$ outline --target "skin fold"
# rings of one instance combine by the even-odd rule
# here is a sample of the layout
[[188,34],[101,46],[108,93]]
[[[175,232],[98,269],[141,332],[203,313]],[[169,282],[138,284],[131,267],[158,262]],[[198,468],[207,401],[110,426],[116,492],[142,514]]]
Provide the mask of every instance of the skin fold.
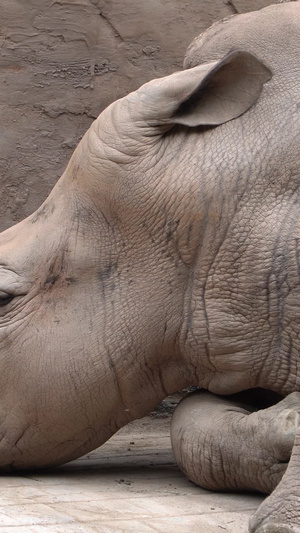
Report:
[[[198,433],[188,408],[174,419],[173,445],[183,469],[201,485],[221,489],[250,488],[269,492],[280,483],[252,520],[251,532],[291,532],[299,529],[299,491],[294,481],[299,447],[297,429],[300,384],[299,361],[300,232],[299,157],[300,129],[300,3],[291,2],[219,22],[193,42],[188,50],[183,71],[149,83],[108,107],[94,122],[77,147],[66,170],[43,205],[28,218],[0,235],[0,465],[3,471],[54,465],[69,461],[102,444],[123,425],[150,412],[166,395],[192,384],[207,390],[199,401],[205,441],[192,439],[193,457],[180,450],[182,432]],[[216,398],[258,388],[276,393],[284,400],[259,412],[252,394],[251,401]],[[211,412],[223,438],[215,443],[215,428],[206,422]],[[295,487],[295,497],[289,499],[290,487]],[[203,463],[205,475],[196,474]],[[275,432],[274,447],[268,433]],[[224,477],[216,475],[221,464]],[[207,454],[201,453],[201,445],[207,446]]]

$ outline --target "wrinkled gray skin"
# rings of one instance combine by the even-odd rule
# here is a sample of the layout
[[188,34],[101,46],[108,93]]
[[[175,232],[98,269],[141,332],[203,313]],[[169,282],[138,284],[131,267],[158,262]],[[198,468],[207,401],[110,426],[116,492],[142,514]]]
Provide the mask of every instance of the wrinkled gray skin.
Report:
[[[110,106],[99,116],[78,146],[66,170],[39,211],[0,236],[0,347],[1,433],[0,456],[2,469],[23,468],[56,464],[73,459],[102,444],[121,426],[149,412],[166,395],[192,383],[220,396],[258,387],[287,395],[300,389],[299,357],[300,237],[299,195],[300,173],[300,3],[268,7],[260,12],[235,17],[214,26],[190,46],[185,63],[188,70],[152,82]],[[208,479],[216,456],[207,457],[207,480],[199,478],[198,483],[216,488],[251,487],[269,491],[280,481],[292,449],[300,402],[298,394],[259,414],[235,399],[228,410],[228,401],[206,393],[197,397],[205,415],[217,409],[216,422],[224,436],[215,472],[221,481],[214,484]],[[296,434],[291,463],[282,481],[252,521],[252,531],[298,531],[300,524]],[[183,401],[184,423],[177,412],[173,428],[173,445],[179,459],[184,451],[182,433],[194,423]],[[237,439],[241,450],[247,450],[251,467],[248,475],[237,452],[231,457]],[[262,483],[260,469],[271,467],[279,470],[272,483]],[[195,471],[202,463],[200,438],[191,463]],[[268,433],[276,429],[279,452],[273,453]],[[230,412],[240,421],[231,425],[225,422]],[[212,443],[214,428],[208,426],[206,442]],[[293,494],[287,504],[284,494]]]

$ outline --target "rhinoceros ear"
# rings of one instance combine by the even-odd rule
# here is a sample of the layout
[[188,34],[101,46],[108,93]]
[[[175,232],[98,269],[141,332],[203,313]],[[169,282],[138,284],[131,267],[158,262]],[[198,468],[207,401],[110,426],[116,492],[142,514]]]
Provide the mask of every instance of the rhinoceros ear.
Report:
[[137,90],[144,105],[143,117],[149,126],[169,125],[180,124],[191,127],[202,126],[217,126],[238,117],[247,111],[258,99],[265,83],[271,79],[272,75],[269,69],[257,58],[248,52],[240,51],[234,51],[219,61],[199,66],[173,74],[167,77],[150,82]]

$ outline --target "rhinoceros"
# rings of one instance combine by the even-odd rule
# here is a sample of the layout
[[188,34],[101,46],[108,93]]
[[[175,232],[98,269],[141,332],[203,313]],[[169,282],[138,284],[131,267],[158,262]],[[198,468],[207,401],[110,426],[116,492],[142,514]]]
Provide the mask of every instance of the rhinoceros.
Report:
[[[298,421],[300,406],[300,211],[300,2],[291,2],[219,22],[192,43],[185,58],[184,70],[148,83],[105,109],[83,137],[63,174],[42,206],[26,219],[0,235],[0,352],[1,428],[0,465],[3,471],[55,465],[69,461],[101,445],[123,425],[150,412],[166,395],[193,384],[204,390],[184,400],[176,410],[172,427],[173,448],[179,464],[193,481],[212,489],[254,489],[272,493],[251,520],[251,532],[300,532],[299,430]],[[276,394],[276,399],[265,410],[256,388]],[[251,399],[231,396],[249,390]]]

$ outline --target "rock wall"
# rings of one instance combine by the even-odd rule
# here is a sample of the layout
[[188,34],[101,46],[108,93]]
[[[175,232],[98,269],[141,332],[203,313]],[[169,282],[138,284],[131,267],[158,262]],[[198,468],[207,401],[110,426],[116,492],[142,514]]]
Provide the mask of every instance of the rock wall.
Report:
[[243,12],[261,8],[274,2],[265,0],[0,0],[1,25],[0,30],[0,98],[1,120],[0,147],[0,231],[31,213],[41,204],[64,169],[72,151],[91,122],[110,102],[133,90],[149,79],[165,75],[181,68],[183,56],[190,41],[213,22],[236,12]]

